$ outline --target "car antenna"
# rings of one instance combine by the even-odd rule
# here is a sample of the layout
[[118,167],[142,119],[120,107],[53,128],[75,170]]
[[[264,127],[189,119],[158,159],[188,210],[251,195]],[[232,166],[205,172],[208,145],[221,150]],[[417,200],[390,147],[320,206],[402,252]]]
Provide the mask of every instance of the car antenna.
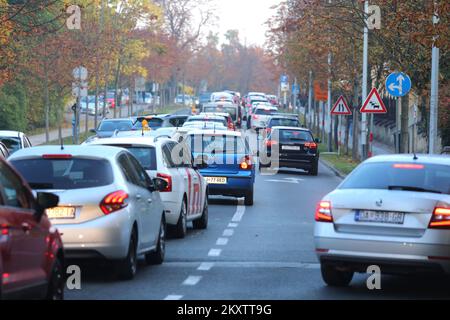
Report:
[[64,150],[64,145],[62,136],[61,131],[61,125],[59,128],[59,134],[60,142],[61,150]]

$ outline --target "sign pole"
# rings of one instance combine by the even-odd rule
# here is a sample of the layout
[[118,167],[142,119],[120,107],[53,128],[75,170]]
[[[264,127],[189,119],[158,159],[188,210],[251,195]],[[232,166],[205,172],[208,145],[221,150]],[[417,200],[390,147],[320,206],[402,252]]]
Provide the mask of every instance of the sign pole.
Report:
[[[438,103],[439,97],[438,93],[439,71],[439,49],[434,42],[432,49],[432,56],[431,79],[430,109],[429,143],[429,154],[432,154],[436,152],[437,138],[438,114]],[[440,22],[436,10],[433,16],[433,24],[436,25]],[[435,10],[437,4],[435,0],[434,2]],[[433,41],[437,40],[437,36],[435,36]]]
[[[369,8],[369,4],[368,0],[364,1],[364,7],[365,19],[364,23],[363,54],[363,63],[362,86],[362,100],[366,99],[367,95],[367,90],[368,68],[368,32],[367,19]],[[361,160],[365,160],[367,156],[367,115],[363,112],[361,119]]]

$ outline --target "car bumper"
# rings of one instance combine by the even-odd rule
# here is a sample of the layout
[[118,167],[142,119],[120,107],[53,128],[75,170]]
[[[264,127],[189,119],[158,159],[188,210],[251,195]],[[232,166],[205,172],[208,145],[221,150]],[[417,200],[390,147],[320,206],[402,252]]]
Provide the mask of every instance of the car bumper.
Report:
[[172,197],[167,193],[160,193],[162,202],[164,206],[166,223],[172,225],[176,225],[178,221],[180,213],[181,207],[181,202],[174,201],[170,199]]
[[127,255],[132,225],[127,209],[100,218],[79,224],[60,224],[56,225],[61,234],[65,251],[65,256],[69,259],[96,258],[117,259],[123,259]]
[[[427,230],[423,236],[419,238],[408,238],[376,236],[356,235],[335,232],[333,224],[329,223],[316,223],[315,228],[315,241],[316,253],[320,261],[347,267],[358,272],[366,272],[366,268],[371,265],[377,265],[381,268],[381,272],[396,274],[404,273],[409,274],[418,273],[441,272],[450,274],[450,244],[448,236],[448,231],[442,230]],[[443,234],[447,231],[447,235]]]
[[228,175],[215,174],[215,175],[210,174],[206,173],[201,173],[205,177],[227,177],[227,184],[208,184],[209,195],[220,195],[229,196],[242,197],[253,188],[254,182],[254,175],[250,172],[245,172],[244,174]]
[[318,155],[302,155],[286,157],[287,156],[280,155],[279,159],[271,160],[271,154],[268,154],[267,158],[259,160],[262,166],[268,166],[283,167],[303,169],[310,169],[317,164],[319,158]]

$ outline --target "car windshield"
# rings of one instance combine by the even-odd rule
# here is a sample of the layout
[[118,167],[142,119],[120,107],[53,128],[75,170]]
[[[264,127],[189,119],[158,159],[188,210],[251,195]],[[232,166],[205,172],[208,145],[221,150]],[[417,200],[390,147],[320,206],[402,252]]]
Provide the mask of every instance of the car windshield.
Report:
[[433,192],[446,194],[450,194],[450,166],[446,165],[411,163],[377,162],[379,163],[369,163],[363,164],[354,171],[342,184],[339,189],[384,189],[396,190]]
[[37,158],[33,159],[12,160],[11,163],[28,182],[32,189],[48,189],[67,190],[74,189],[91,188],[109,185],[113,182],[113,173],[110,163],[106,160],[98,159],[100,160],[78,158],[68,159],[49,159]]
[[194,153],[219,154],[247,154],[248,152],[245,143],[241,137],[218,134],[197,134],[193,135],[188,135],[186,140],[189,145],[191,149]]
[[299,122],[297,119],[281,118],[274,118],[276,119],[271,119],[270,123],[269,121],[269,125],[270,127],[277,126],[295,126],[293,127],[299,126]]
[[117,130],[122,131],[128,131],[132,130],[132,125],[131,121],[103,121],[100,125],[98,131],[113,131]]
[[18,137],[0,137],[0,141],[6,146],[10,153],[12,153],[20,149],[21,147],[21,139]]

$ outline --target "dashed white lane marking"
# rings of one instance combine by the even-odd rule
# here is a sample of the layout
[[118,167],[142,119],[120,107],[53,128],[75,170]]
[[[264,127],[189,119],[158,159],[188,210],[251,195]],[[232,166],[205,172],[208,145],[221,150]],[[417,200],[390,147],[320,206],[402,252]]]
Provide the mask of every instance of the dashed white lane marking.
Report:
[[216,245],[223,246],[227,245],[228,241],[228,238],[218,238],[216,242]]
[[202,262],[198,268],[197,269],[197,270],[202,271],[209,271],[214,265],[214,263],[210,262]]
[[229,223],[228,226],[228,228],[237,228],[239,224],[237,223]]
[[184,297],[181,295],[169,295],[165,297],[164,300],[180,300]]
[[182,284],[185,285],[189,286],[193,286],[195,285],[201,280],[202,276],[187,276],[189,277],[185,279]]
[[234,233],[234,229],[225,229],[223,232],[223,236],[226,237],[231,237]]
[[[312,262],[300,262],[278,261],[213,261],[213,268],[276,268],[274,269],[281,268],[308,269],[320,269],[320,264]],[[207,262],[194,261],[186,262],[172,262],[164,262],[164,266],[168,268],[200,268],[199,265],[206,264]]]
[[237,209],[233,217],[232,218],[232,222],[237,222],[241,221],[242,218],[245,212],[245,208],[247,208],[243,205],[243,201],[240,199],[239,198]]
[[220,256],[220,255],[222,251],[222,249],[211,249],[208,254],[208,256],[216,257]]

